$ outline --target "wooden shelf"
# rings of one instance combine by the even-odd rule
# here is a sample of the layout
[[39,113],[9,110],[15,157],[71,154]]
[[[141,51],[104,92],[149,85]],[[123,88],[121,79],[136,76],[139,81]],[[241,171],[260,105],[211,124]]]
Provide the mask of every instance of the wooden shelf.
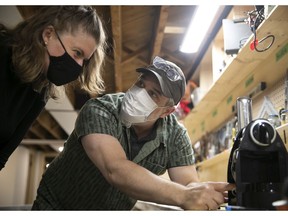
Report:
[[276,128],[277,131],[283,142],[285,146],[287,151],[288,151],[288,123],[284,124],[286,125],[281,125],[281,126]]
[[221,181],[226,182],[227,180],[227,174],[228,162],[231,150],[231,148],[228,149],[218,154],[213,157],[202,162],[196,164],[197,170],[199,177],[200,181]]
[[186,127],[191,140],[193,144],[199,140],[204,135],[217,129],[235,115],[232,110],[233,104],[234,106],[238,97],[247,95],[261,82],[266,82],[267,89],[281,79],[286,73],[288,57],[288,6],[276,6],[265,21],[257,28],[257,39],[263,39],[266,35],[273,34],[275,37],[275,41],[271,48],[264,52],[251,51],[249,47],[250,44],[253,39],[253,35],[250,37],[234,59],[224,69],[221,76],[213,84],[207,93],[187,117],[183,121]]

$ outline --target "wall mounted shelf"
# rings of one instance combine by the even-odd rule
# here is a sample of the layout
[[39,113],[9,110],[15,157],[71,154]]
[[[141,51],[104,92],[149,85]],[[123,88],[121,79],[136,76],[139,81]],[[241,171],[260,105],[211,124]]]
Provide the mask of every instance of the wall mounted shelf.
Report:
[[274,85],[277,81],[285,76],[288,63],[288,6],[276,6],[265,20],[260,25],[257,30],[257,39],[261,39],[268,35],[272,34],[276,37],[274,43],[271,48],[264,52],[251,51],[249,46],[253,39],[253,35],[249,38],[244,46],[240,49],[238,53],[223,70],[222,75],[215,81],[213,83],[209,90],[184,120],[184,124],[186,127],[191,140],[193,144],[202,138],[202,136],[216,130],[235,115],[232,109],[236,102],[237,97],[245,96],[259,84],[259,83],[264,82],[267,84],[267,88]]

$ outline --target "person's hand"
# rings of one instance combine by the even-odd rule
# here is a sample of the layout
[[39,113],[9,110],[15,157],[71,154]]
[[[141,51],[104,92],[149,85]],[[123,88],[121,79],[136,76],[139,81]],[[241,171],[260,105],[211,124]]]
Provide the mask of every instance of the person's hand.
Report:
[[185,210],[215,210],[219,208],[221,204],[225,203],[225,200],[227,200],[227,191],[231,190],[235,188],[235,184],[230,184],[226,182],[199,182],[195,183],[191,183],[187,185],[187,189],[185,193],[185,199],[181,207]]

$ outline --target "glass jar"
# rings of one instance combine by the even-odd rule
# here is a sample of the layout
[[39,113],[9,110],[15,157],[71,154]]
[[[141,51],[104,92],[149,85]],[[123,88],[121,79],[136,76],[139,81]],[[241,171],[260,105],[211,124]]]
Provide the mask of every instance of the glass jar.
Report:
[[279,116],[276,114],[271,114],[269,115],[267,120],[274,126],[274,128],[281,126],[281,122]]
[[282,110],[280,116],[282,126],[283,125],[287,123],[288,123],[288,110]]

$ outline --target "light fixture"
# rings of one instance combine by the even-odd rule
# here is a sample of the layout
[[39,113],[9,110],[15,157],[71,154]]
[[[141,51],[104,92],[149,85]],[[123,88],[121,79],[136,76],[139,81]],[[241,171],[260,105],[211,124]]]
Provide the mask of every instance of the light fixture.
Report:
[[182,44],[180,47],[180,51],[186,53],[193,53],[197,52],[201,44],[203,39],[205,38],[205,34],[206,34],[219,8],[219,6],[211,4],[211,6],[203,5],[199,5],[196,9],[195,15],[192,18],[189,26]]

